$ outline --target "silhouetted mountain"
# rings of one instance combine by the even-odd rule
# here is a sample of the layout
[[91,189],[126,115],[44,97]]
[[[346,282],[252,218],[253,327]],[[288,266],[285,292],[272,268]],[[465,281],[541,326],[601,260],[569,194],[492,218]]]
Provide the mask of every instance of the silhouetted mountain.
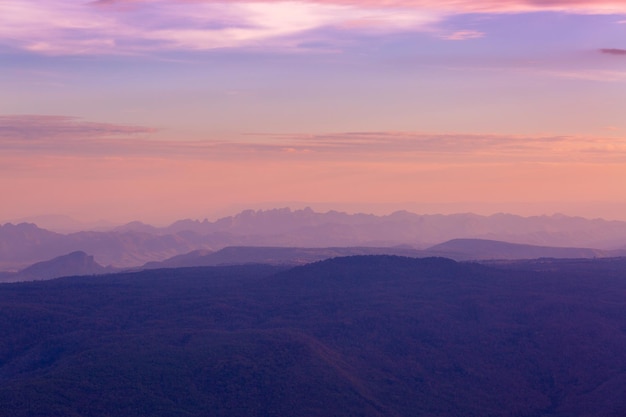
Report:
[[399,244],[410,244],[416,247],[423,247],[456,238],[471,238],[497,240],[526,244],[570,247],[574,245],[610,249],[623,246],[626,239],[626,222],[587,219],[561,215],[524,217],[508,214],[496,214],[488,217],[472,214],[434,215],[420,215],[403,211],[399,211],[386,216],[379,216],[364,214],[350,214],[337,212],[317,213],[310,209],[294,210],[284,208],[271,210],[247,210],[234,216],[224,217],[214,222],[187,220],[180,221],[159,230],[162,234],[191,230],[202,235],[224,233],[231,237],[231,244],[244,245],[320,247],[325,246],[391,246]]
[[119,226],[113,229],[112,231],[125,233],[126,232],[136,232],[152,234],[159,234],[159,228],[143,223],[139,221],[135,221]]
[[476,239],[454,239],[426,249],[430,254],[448,257],[458,260],[512,259],[557,258],[590,258],[615,256],[616,251],[610,251],[585,248],[569,248],[540,246],[517,244],[492,240]]
[[196,249],[210,247],[207,243],[208,239],[202,237],[192,232],[183,232],[172,235],[155,235],[147,233],[131,231],[127,232],[84,232],[67,235],[70,247],[80,249],[93,254],[98,261],[104,264],[111,264],[117,267],[127,267],[140,265],[148,261],[165,259],[175,255],[186,253]]
[[581,248],[566,248],[526,245],[479,239],[455,239],[424,250],[418,250],[403,246],[391,247],[341,247],[319,248],[277,247],[249,246],[243,247],[227,247],[215,252],[205,250],[195,251],[182,255],[178,255],[160,262],[150,262],[144,265],[142,269],[170,268],[246,264],[256,263],[278,265],[300,265],[331,258],[359,255],[394,255],[419,258],[434,257],[445,257],[459,261],[468,260],[485,260],[494,259],[507,260],[545,258],[590,258],[619,256],[623,252]]
[[32,262],[50,258],[63,254],[56,252],[55,243],[63,239],[63,235],[38,228],[35,224],[29,223],[23,223],[16,225],[9,223],[0,226],[0,265],[3,269],[28,266]]
[[[215,252],[208,250],[196,250],[185,254],[175,256],[162,261],[147,262],[141,269],[177,268],[184,267],[207,266],[206,263],[205,258]],[[245,263],[247,262],[239,262],[239,264]]]
[[[472,214],[440,215],[419,215],[406,212],[396,212],[386,216],[333,212],[317,213],[309,209],[300,210],[276,209],[263,211],[245,211],[235,216],[225,217],[214,222],[183,220],[165,228],[157,228],[136,221],[109,232],[81,232],[64,235],[43,230],[31,224],[7,225],[0,227],[0,270],[15,270],[36,262],[79,250],[91,253],[100,264],[121,267],[134,267],[153,261],[159,261],[196,250],[217,250],[230,246],[294,247],[309,248],[346,247],[394,247],[400,245],[421,248],[452,239],[485,239],[532,245],[567,247],[577,246],[610,249],[623,247],[626,237],[626,222],[591,220],[560,215],[525,217],[503,214],[480,216]],[[486,253],[479,257],[494,257]]]
[[78,251],[49,260],[36,263],[10,276],[11,281],[19,281],[44,280],[67,276],[92,275],[116,272],[114,269],[104,267],[95,262],[93,257],[81,251]]
[[585,267],[574,267],[571,260],[539,260],[532,263],[553,262],[548,270],[534,270],[529,261],[510,261],[495,268],[437,258],[418,259],[383,256],[335,258],[287,270],[260,265],[152,270],[90,278],[66,278],[42,282],[0,285],[0,405],[0,417],[125,415],[129,416],[380,416],[480,416],[621,417],[626,415],[626,299],[626,265],[622,259],[580,260]]
[[301,265],[330,258],[355,255],[386,255],[421,256],[421,252],[410,248],[394,247],[385,248],[365,247],[303,248],[275,247],[227,247],[215,252],[201,251],[195,251],[185,255],[180,255],[161,262],[149,262],[143,268],[148,269],[227,265],[256,264],[285,265]]
[[95,222],[84,223],[76,220],[68,216],[62,215],[41,215],[12,220],[11,223],[17,224],[22,223],[33,223],[37,225],[41,228],[59,233],[71,233],[88,230],[99,230],[101,231],[110,229],[114,227],[114,224],[103,220]]
[[212,240],[208,237],[203,237],[189,231],[171,235],[157,235],[148,233],[131,231],[123,232],[81,232],[64,235],[38,228],[36,225],[23,223],[18,225],[6,224],[0,227],[0,269],[7,270],[23,268],[33,263],[59,256],[76,251],[83,251],[93,254],[98,263],[120,267],[128,267],[141,265],[149,261],[165,259],[175,255],[189,252],[196,249],[210,247]]

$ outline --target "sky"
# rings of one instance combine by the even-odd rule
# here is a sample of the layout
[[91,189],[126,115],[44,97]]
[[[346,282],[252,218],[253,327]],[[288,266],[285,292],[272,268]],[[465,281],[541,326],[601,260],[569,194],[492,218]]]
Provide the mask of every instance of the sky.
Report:
[[213,218],[247,208],[307,207],[382,214],[401,209],[422,213],[475,212],[481,214],[504,212],[525,215],[556,213],[626,220],[626,0],[313,0],[309,1],[115,0],[0,0],[0,222],[49,214],[65,214],[82,221],[106,220],[121,223],[136,219],[161,225],[181,218]]

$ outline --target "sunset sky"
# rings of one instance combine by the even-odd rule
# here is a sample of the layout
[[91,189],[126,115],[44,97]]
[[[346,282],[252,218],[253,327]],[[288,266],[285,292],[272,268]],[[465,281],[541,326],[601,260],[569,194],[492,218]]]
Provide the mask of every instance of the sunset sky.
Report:
[[420,213],[457,212],[578,215],[626,220],[626,0],[322,0],[314,1],[108,0],[0,0],[0,222],[44,214],[66,214],[83,221],[105,220],[165,223],[181,218],[211,218],[244,209],[310,205],[314,208],[384,213],[403,208]]

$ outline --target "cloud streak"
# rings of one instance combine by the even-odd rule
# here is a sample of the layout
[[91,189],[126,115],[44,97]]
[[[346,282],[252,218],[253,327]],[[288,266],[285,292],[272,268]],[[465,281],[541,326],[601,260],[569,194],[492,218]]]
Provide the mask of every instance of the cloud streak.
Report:
[[442,36],[442,39],[459,41],[473,39],[478,39],[484,37],[486,33],[482,32],[473,30],[465,30],[461,31],[457,31],[447,35]]
[[[421,31],[432,32],[435,26],[450,16],[471,13],[520,13],[540,11],[554,11],[585,14],[626,13],[626,1],[590,0],[531,1],[525,0],[387,0],[237,1],[183,0],[104,0],[88,2],[79,2],[71,0],[5,0],[0,3],[0,44],[33,53],[54,55],[101,54],[138,54],[157,51],[199,51],[223,48],[270,48],[297,49],[302,39],[288,41],[295,37],[306,38],[307,33],[331,28],[347,31],[384,33],[404,31]],[[480,32],[459,31],[449,39],[465,39],[478,37]]]
[[11,140],[32,142],[63,139],[64,140],[78,140],[94,138],[103,138],[117,136],[125,136],[152,133],[157,129],[144,127],[106,123],[102,123],[82,121],[78,118],[66,116],[48,115],[0,115],[0,140]]
[[5,154],[14,153],[37,155],[63,155],[77,157],[145,157],[167,159],[244,160],[280,160],[285,158],[310,160],[374,161],[383,158],[398,160],[434,160],[445,161],[458,160],[482,162],[523,161],[569,162],[582,160],[590,162],[626,162],[626,140],[613,138],[564,136],[533,136],[453,133],[443,134],[416,132],[353,132],[318,134],[242,134],[240,140],[208,140],[200,141],[178,140],[157,140],[150,137],[158,130],[148,127],[90,122],[66,116],[10,115],[0,117],[0,151]]
[[77,118],[65,116],[43,115],[0,115],[0,150],[7,151],[24,151],[38,154],[75,153],[79,154],[95,152],[121,145],[120,151],[129,139],[139,140],[149,134],[156,132],[156,129],[136,126],[83,121]]
[[599,51],[605,54],[613,55],[626,56],[626,49],[608,48],[604,48],[606,49],[602,49]]
[[622,139],[595,137],[505,135],[485,134],[439,134],[415,132],[349,132],[319,135],[278,135],[273,138],[278,142],[265,144],[267,150],[287,150],[291,153],[314,153],[348,155],[366,154],[376,156],[395,156],[401,158],[414,158],[422,155],[427,158],[451,156],[465,158],[476,158],[482,160],[516,160],[551,161],[600,158],[607,160],[624,161],[626,157],[626,140]]

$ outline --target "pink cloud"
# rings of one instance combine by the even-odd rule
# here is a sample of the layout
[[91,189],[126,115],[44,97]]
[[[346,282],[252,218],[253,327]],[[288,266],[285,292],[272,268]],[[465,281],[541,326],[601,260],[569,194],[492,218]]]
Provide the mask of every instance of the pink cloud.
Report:
[[267,150],[290,149],[292,153],[306,151],[314,155],[325,155],[342,158],[351,155],[356,157],[373,156],[378,157],[382,155],[402,159],[446,160],[460,158],[467,161],[490,161],[515,160],[564,162],[577,158],[588,161],[601,160],[608,162],[626,162],[626,140],[613,138],[572,136],[537,136],[515,135],[475,134],[455,133],[451,134],[412,132],[347,132],[309,135],[287,135],[263,136],[274,139],[257,148]]
[[484,37],[486,33],[482,32],[473,30],[464,30],[460,31],[457,31],[447,35],[442,36],[443,39],[450,40],[463,40],[476,39]]
[[[315,0],[311,3],[318,3],[348,5],[362,7],[404,7],[453,10],[462,11],[512,12],[546,10],[569,11],[577,12],[584,11],[591,13],[619,13],[626,9],[626,3],[622,0]],[[91,3],[104,6],[137,4],[150,2],[149,0],[98,0]],[[172,0],[171,3],[193,4],[202,3],[221,3],[225,1],[215,0]],[[285,0],[258,0],[254,2],[279,3]],[[233,2],[250,3],[250,0],[234,0]]]
[[[266,47],[296,48],[300,42],[285,42],[286,39],[319,29],[331,27],[353,31],[432,31],[435,26],[449,16],[466,13],[514,13],[540,11],[556,11],[570,13],[626,13],[626,0],[588,0],[533,1],[523,0],[359,0],[275,1],[153,0],[102,0],[85,3],[71,0],[48,0],[42,3],[31,0],[5,0],[0,3],[0,43],[39,54],[65,55],[70,54],[134,54],[157,50],[208,50],[217,48]],[[478,32],[462,31],[450,39],[465,39],[478,36]]]

